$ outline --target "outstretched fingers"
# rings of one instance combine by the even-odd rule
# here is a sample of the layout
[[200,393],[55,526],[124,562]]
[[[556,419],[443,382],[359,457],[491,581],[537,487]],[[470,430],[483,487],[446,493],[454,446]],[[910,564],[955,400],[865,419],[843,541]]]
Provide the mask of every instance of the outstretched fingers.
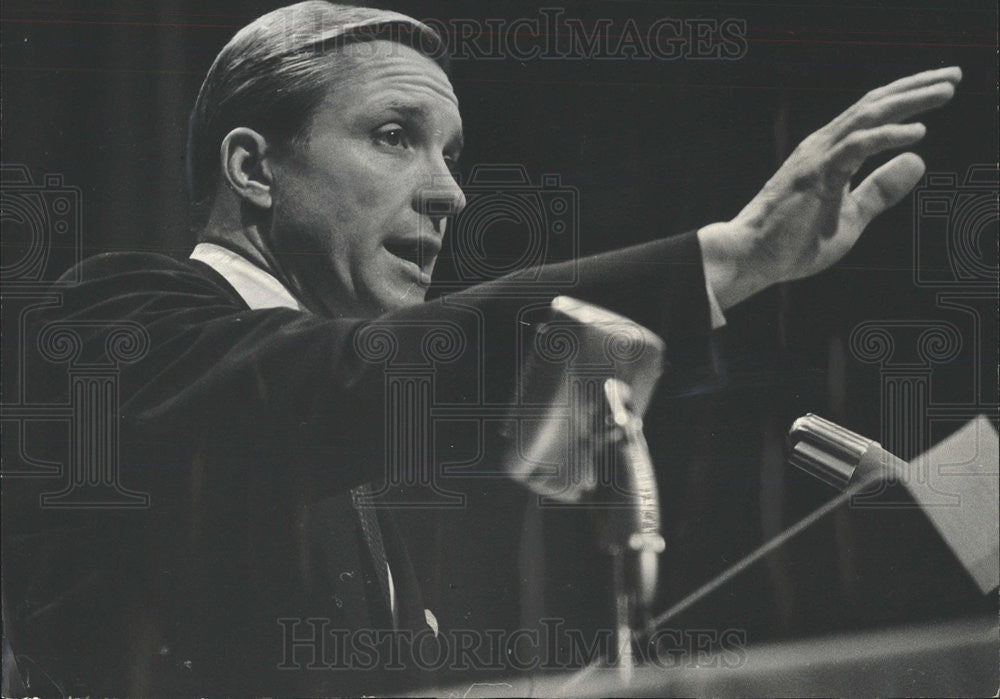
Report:
[[860,220],[859,231],[867,226],[869,222],[882,212],[901,201],[919,182],[925,171],[925,164],[919,156],[908,152],[897,156],[874,171],[850,193],[855,204]]
[[883,98],[942,82],[946,82],[956,85],[962,80],[962,72],[960,68],[955,66],[945,68],[926,71],[899,79],[891,83],[872,90],[863,97],[861,102],[874,102]]
[[889,124],[869,129],[854,131],[835,146],[829,157],[834,171],[842,177],[841,184],[851,178],[867,158],[887,150],[912,145],[924,137],[926,129],[922,123],[911,123],[907,124]]
[[915,115],[944,105],[951,99],[963,75],[957,66],[912,75],[871,91],[819,131],[835,142],[854,131],[900,121]]
[[856,104],[828,126],[830,138],[834,141],[838,141],[860,129],[869,129],[883,125],[897,123],[916,115],[945,105],[955,95],[955,86],[949,82],[939,82],[899,94],[895,94],[876,101]]

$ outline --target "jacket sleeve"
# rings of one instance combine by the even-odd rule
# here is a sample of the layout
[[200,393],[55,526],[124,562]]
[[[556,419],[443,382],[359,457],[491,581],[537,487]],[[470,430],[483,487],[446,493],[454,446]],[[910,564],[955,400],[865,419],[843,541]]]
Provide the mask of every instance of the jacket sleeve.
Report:
[[[691,233],[569,262],[576,284],[555,290],[538,287],[538,270],[519,273],[370,321],[328,318],[289,309],[250,310],[229,287],[188,263],[150,255],[106,255],[85,262],[81,283],[68,292],[59,320],[83,337],[81,361],[106,361],[107,330],[123,323],[141,329],[147,348],[140,358],[118,363],[120,388],[121,467],[123,479],[154,489],[175,481],[174,470],[200,462],[258,484],[263,491],[276,494],[289,479],[308,478],[319,494],[343,490],[376,477],[387,459],[385,440],[387,375],[398,369],[426,367],[428,350],[445,359],[441,391],[459,402],[476,404],[490,383],[509,384],[510,374],[483,365],[490,355],[511,356],[519,314],[528,302],[542,302],[561,292],[608,308],[656,331],[668,344],[668,391],[700,378],[708,367],[709,311],[697,238]],[[563,279],[567,270],[539,268]],[[436,327],[449,331],[443,336],[428,332]]]

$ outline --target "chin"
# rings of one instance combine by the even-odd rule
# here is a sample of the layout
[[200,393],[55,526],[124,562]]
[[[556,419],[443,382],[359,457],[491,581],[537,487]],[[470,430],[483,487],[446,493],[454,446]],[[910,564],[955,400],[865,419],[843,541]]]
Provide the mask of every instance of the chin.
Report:
[[364,304],[364,317],[377,317],[383,314],[423,304],[426,296],[426,289],[416,288],[409,292],[396,290],[392,293],[381,294],[371,299],[369,303]]
[[426,297],[426,289],[418,288],[409,294],[396,299],[387,310],[399,310],[423,304]]

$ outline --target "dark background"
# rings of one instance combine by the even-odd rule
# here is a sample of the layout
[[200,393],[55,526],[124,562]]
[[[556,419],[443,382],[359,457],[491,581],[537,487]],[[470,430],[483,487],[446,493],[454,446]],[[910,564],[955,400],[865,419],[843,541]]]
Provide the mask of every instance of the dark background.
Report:
[[[590,2],[567,5],[566,17],[613,18],[616,29],[631,15],[644,28],[660,17],[746,19],[748,51],[740,60],[454,60],[452,71],[466,130],[465,164],[522,163],[535,183],[550,172],[580,193],[580,252],[596,252],[729,219],[754,195],[795,144],[872,88],[921,69],[960,64],[966,76],[952,104],[924,118],[930,133],[916,149],[932,171],[955,173],[960,183],[970,166],[996,161],[996,8],[994,2],[768,3]],[[995,413],[996,316],[976,339],[968,316],[937,306],[938,288],[914,284],[913,254],[919,220],[912,197],[873,223],[854,251],[836,268],[805,282],[782,285],[730,312],[722,339],[727,381],[705,396],[659,396],[647,418],[649,441],[661,469],[668,545],[662,602],[674,601],[830,497],[833,492],[784,466],[784,435],[795,416],[814,411],[878,439],[882,433],[879,367],[853,359],[847,344],[852,328],[864,320],[949,320],[960,327],[964,340],[957,358],[932,370],[932,400]],[[9,0],[3,4],[3,161],[25,165],[37,182],[49,172],[81,190],[83,255],[122,249],[185,255],[192,245],[184,189],[185,123],[202,78],[214,56],[237,29],[277,3],[260,1],[107,3]],[[773,558],[726,592],[700,622],[748,628],[754,638],[967,614],[985,605],[919,512],[852,512],[844,509],[798,548]],[[381,4],[423,18],[537,18],[544,3],[399,2]],[[977,253],[988,266],[996,261],[997,217],[984,220]],[[74,260],[71,248],[56,246],[44,276],[54,278]],[[16,224],[4,229],[5,266],[23,249]],[[439,266],[441,282],[461,281],[447,258]],[[567,556],[566,574],[586,577],[586,568]],[[986,383],[977,387],[971,371],[976,362],[985,368]],[[511,254],[501,239],[491,240],[498,261]]]

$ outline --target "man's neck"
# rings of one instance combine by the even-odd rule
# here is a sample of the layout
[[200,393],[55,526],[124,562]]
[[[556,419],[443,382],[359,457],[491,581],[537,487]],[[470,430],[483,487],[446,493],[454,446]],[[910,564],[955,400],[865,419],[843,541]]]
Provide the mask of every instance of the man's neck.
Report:
[[214,244],[236,253],[277,280],[284,288],[307,307],[315,306],[302,297],[301,290],[294,280],[284,269],[277,257],[266,243],[261,232],[260,223],[246,220],[244,212],[227,210],[224,204],[214,208],[207,223],[197,236],[197,242]]
[[190,258],[208,265],[224,278],[242,298],[251,309],[282,307],[300,310],[308,310],[278,280],[237,252],[211,242],[199,242],[191,253]]
[[199,243],[211,243],[236,253],[277,280],[303,307],[314,313],[330,317],[361,317],[353,306],[337,303],[335,296],[311,287],[295,275],[294,271],[283,266],[262,235],[262,227],[268,222],[250,221],[242,210],[229,208],[230,204],[218,201],[207,223],[196,238]]
[[281,281],[287,287],[286,281],[281,279],[280,268],[275,258],[267,250],[255,226],[236,230],[221,226],[214,226],[210,223],[198,234],[197,243],[212,243],[235,252]]

